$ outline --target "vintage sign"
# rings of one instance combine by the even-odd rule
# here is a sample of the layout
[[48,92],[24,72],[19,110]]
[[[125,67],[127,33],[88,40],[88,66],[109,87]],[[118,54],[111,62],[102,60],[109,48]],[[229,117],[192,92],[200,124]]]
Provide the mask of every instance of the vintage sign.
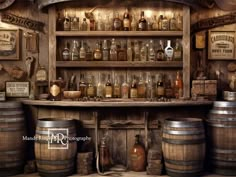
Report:
[[6,101],[5,94],[5,92],[0,92],[0,101]]
[[29,92],[30,88],[29,86],[29,82],[15,82],[7,81],[6,84],[6,96],[9,97],[29,97]]
[[211,31],[209,32],[209,36],[208,45],[209,43],[208,49],[209,47],[208,55],[208,59],[216,59],[220,60],[229,59],[234,59],[235,57],[235,32],[233,31]]

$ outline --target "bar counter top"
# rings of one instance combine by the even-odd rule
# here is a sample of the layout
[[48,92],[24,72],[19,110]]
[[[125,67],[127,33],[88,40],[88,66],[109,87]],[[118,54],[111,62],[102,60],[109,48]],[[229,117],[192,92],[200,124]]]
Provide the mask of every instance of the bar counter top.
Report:
[[135,101],[129,100],[125,101],[112,99],[113,100],[95,101],[58,101],[38,100],[22,100],[22,103],[26,105],[41,106],[45,106],[72,107],[98,107],[96,108],[103,107],[164,107],[191,106],[204,106],[204,105],[208,106],[213,104],[213,101],[209,101],[205,100],[201,101],[181,100],[174,100],[166,102],[160,102],[156,101],[152,102],[148,101]]

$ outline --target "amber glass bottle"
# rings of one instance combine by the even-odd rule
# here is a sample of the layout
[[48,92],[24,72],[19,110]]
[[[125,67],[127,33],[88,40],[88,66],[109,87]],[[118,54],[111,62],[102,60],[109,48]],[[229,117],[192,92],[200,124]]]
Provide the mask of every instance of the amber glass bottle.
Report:
[[109,169],[110,165],[111,165],[110,160],[110,156],[109,149],[107,145],[105,137],[104,136],[101,140],[101,142],[99,150],[99,162],[101,169],[102,173],[103,172]]
[[137,135],[135,137],[135,143],[131,150],[130,155],[131,166],[130,166],[132,171],[140,172],[141,171],[145,171],[146,163],[146,155],[144,146],[140,143],[140,137],[141,136]]

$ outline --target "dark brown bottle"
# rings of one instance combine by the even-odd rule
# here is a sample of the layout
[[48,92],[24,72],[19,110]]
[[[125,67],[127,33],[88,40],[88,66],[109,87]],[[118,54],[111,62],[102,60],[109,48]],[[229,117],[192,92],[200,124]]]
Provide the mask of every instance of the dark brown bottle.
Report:
[[130,17],[128,9],[127,8],[123,16],[123,30],[126,31],[130,31],[131,25],[130,21]]
[[138,30],[141,31],[146,31],[147,29],[147,22],[144,16],[144,11],[141,11],[141,16],[138,23]]
[[82,98],[87,96],[86,92],[87,94],[87,85],[84,79],[84,74],[81,74],[80,76],[79,89],[81,92],[81,98]]
[[130,166],[132,171],[140,172],[141,171],[145,171],[146,163],[146,155],[144,146],[141,144],[139,138],[140,140],[140,135],[136,135],[135,138],[135,143],[131,150],[130,155],[131,166]]
[[107,170],[108,170],[111,165],[110,157],[109,148],[107,146],[105,137],[104,136],[101,140],[101,142],[99,150],[99,164],[101,168],[102,173],[103,172]]

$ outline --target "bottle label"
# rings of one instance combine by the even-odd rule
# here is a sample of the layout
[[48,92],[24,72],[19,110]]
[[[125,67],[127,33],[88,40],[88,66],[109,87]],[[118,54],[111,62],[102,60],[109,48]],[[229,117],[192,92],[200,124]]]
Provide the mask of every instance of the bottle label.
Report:
[[167,57],[167,60],[172,60],[173,56],[173,51],[174,53],[173,48],[169,47],[165,49],[165,53]]
[[176,51],[174,53],[174,57],[177,61],[178,60],[182,58],[182,55],[180,54],[182,54],[180,50]]
[[86,52],[85,51],[81,51],[80,54],[80,58],[82,59],[86,58]]
[[146,23],[142,22],[141,21],[138,25],[139,30],[146,30]]
[[50,94],[55,97],[59,95],[60,93],[60,87],[55,84],[53,84],[50,88]]
[[87,96],[94,97],[95,95],[95,88],[93,87],[88,87],[87,92]]
[[105,97],[107,98],[111,98],[112,96],[112,87],[110,86],[106,86],[105,89]]
[[119,20],[115,20],[114,23],[114,29],[116,30],[120,30],[121,26],[121,21]]
[[69,60],[70,58],[70,54],[68,50],[64,50],[62,54],[63,60]]
[[127,86],[123,86],[125,87],[122,87],[122,98],[128,98],[128,94],[129,88]]
[[47,75],[45,70],[38,70],[36,74],[36,80],[39,81],[46,81],[47,79]]
[[161,61],[164,60],[164,52],[162,51],[158,51],[157,54],[157,60]]
[[101,59],[102,58],[102,54],[99,52],[95,52],[94,55],[94,59]]
[[138,90],[137,91],[138,97],[143,98],[145,97],[146,87],[143,85],[139,86],[138,85]]
[[130,29],[130,20],[126,18],[123,20],[123,27],[126,28]]
[[71,59],[74,60],[79,60],[79,55],[76,53],[72,53],[72,55]]
[[155,61],[155,54],[154,53],[150,53],[149,56],[149,61]]
[[114,97],[120,97],[120,87],[114,87]]
[[131,88],[130,93],[130,98],[137,98],[138,93],[137,95],[137,89]]

